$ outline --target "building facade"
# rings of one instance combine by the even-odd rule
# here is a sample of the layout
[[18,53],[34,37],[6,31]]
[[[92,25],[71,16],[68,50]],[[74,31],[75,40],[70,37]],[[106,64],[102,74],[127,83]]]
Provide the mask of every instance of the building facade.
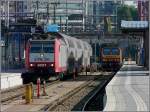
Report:
[[8,19],[7,23],[9,23],[9,21],[16,22],[20,19],[30,18],[34,18],[37,20],[37,24],[42,24],[42,25],[47,23],[54,24],[58,24],[60,27],[61,32],[88,32],[93,31],[104,30],[104,18],[109,17],[111,22],[112,33],[117,31],[117,11],[119,6],[124,3],[123,0],[42,0],[28,0],[26,1],[18,1],[4,2],[5,8],[4,16],[8,15],[7,16],[7,20]]
[[143,21],[146,20],[148,21],[149,19],[149,0],[139,0],[138,3],[138,13],[141,21],[142,19]]
[[[110,17],[111,21],[112,21],[111,26],[114,32],[116,31],[115,29],[117,25],[116,21],[117,15],[116,10],[117,12],[117,6],[121,4],[122,4],[122,0],[115,0],[117,1],[112,0],[108,1],[102,0],[42,0],[38,0],[16,1],[7,1],[3,0],[2,5],[3,9],[2,14],[2,19],[4,22],[6,27],[9,28],[9,32],[5,32],[3,36],[3,39],[7,45],[3,47],[3,55],[4,65],[9,66],[16,65],[21,66],[19,64],[24,62],[24,56],[25,46],[28,36],[25,34],[31,32],[25,30],[29,30],[32,25],[24,26],[28,24],[27,23],[22,26],[19,26],[18,23],[23,20],[28,18],[28,20],[32,18],[36,20],[36,25],[42,25],[42,26],[48,23],[49,24],[58,24],[60,27],[60,31],[67,34],[79,33],[93,33],[93,31],[96,35],[100,31],[104,32],[104,18],[106,17]],[[13,25],[13,24],[18,24],[14,26]]]

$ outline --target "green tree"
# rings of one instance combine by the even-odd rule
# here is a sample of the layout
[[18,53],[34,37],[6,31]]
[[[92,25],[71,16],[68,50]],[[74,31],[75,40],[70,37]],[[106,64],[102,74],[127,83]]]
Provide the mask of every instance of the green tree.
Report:
[[135,6],[121,5],[123,6],[118,7],[117,14],[117,18],[118,26],[120,29],[121,21],[122,20],[128,20],[126,21],[138,20],[138,12],[137,8],[133,7]]
[[122,5],[124,6],[119,7],[117,13],[118,19],[121,20],[130,20],[128,21],[132,20],[132,15],[131,14],[130,7],[126,5]]
[[132,18],[132,20],[138,20],[139,19],[138,14],[138,9],[133,6],[130,6],[129,8]]

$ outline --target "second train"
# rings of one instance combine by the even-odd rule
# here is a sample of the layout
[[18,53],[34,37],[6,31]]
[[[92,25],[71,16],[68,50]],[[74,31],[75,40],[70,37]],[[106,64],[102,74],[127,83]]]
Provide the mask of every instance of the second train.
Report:
[[112,44],[108,43],[110,44],[103,44],[101,47],[101,51],[100,49],[101,53],[101,57],[100,58],[101,62],[101,66],[103,70],[110,71],[115,71],[119,70],[122,65],[122,49],[120,48],[116,45],[111,43]]

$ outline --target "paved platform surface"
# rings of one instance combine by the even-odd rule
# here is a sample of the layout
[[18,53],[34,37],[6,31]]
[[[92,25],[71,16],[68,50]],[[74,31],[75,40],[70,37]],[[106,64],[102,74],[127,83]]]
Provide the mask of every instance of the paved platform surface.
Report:
[[149,108],[149,76],[150,72],[145,70],[142,66],[138,66],[133,62],[126,62],[122,67],[120,71],[116,74],[109,84],[106,87],[106,98],[107,96],[106,105],[103,111],[150,111]]

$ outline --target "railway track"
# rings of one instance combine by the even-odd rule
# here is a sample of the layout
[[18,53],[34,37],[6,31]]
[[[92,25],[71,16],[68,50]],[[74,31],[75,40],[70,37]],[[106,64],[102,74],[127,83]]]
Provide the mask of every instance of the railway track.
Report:
[[[57,94],[57,90],[55,89],[49,89],[52,88],[58,88],[58,91],[60,88],[64,88],[65,89],[74,85],[71,84],[75,84],[78,83],[79,86],[75,86],[72,90],[67,92],[61,96],[57,98],[53,101],[48,103],[48,102],[43,106],[38,109],[40,111],[71,111],[69,110],[76,111],[81,111],[85,103],[93,93],[93,92],[97,90],[98,87],[104,83],[105,83],[105,81],[111,78],[116,73],[106,72],[101,72],[100,75],[96,73],[95,75],[95,73],[92,75],[80,75],[74,79],[68,79],[65,81],[59,81],[59,80],[48,83],[46,83],[46,90],[51,92],[52,93],[51,95],[56,92]],[[22,85],[22,86],[5,91],[3,91],[1,95],[2,97],[1,103],[5,105],[13,103],[13,101],[19,100],[20,101],[24,95],[25,88],[25,85]],[[36,85],[33,85],[34,91],[36,91]],[[80,85],[80,83],[84,81],[85,82]],[[63,91],[63,90],[64,89],[60,90]],[[78,82],[79,80],[79,83]],[[69,85],[70,84],[72,85]],[[66,85],[68,86],[65,86]],[[59,92],[58,93],[59,95]]]
[[[111,73],[111,75],[104,75],[106,74],[102,75],[96,76],[91,80],[90,78],[87,82],[84,83],[80,86],[76,88],[62,97],[43,107],[40,111],[71,111],[69,110],[76,111],[81,111],[84,105],[88,98],[92,95],[93,91],[95,91],[100,87],[98,86],[102,86],[108,82],[106,81],[110,81],[110,80],[114,75],[116,73]],[[96,90],[95,89],[96,87]]]
[[[28,84],[25,84],[23,85],[11,88],[1,91],[1,103],[8,103],[14,100],[19,99],[23,97],[24,97],[25,90],[25,86]],[[61,83],[61,81],[59,80],[55,80],[57,81],[54,81],[46,83],[46,88],[47,88],[57,83]],[[37,85],[33,84],[33,91],[36,91],[36,86]],[[41,87],[40,91],[42,89]],[[67,80],[69,80],[68,78]]]
[[25,89],[25,85],[21,85],[21,86],[14,87],[3,91],[1,93],[1,103],[5,103],[6,102],[14,99],[18,97],[21,97],[24,93],[25,91],[24,87]]
[[[25,85],[21,85],[16,87],[11,88],[1,91],[1,103],[4,103],[13,101],[15,99],[22,97],[24,97],[25,90],[25,86],[28,84],[23,84]],[[57,80],[55,81],[54,81],[46,83],[46,88],[48,88],[50,86],[59,82],[62,82],[58,80]],[[36,85],[33,84],[33,91],[36,91]]]
[[104,106],[103,102],[103,98],[105,93],[105,88],[106,86],[113,77],[109,77],[111,78],[109,80],[105,80],[104,84],[103,82],[102,85],[99,86],[96,90],[87,100],[84,105],[82,109],[82,111],[102,111]]
[[[28,84],[24,84],[26,85],[23,85],[9,89],[5,90],[1,92],[1,103],[10,102],[8,101],[13,101],[15,99],[22,97],[24,97],[25,90],[25,86]],[[57,83],[61,83],[59,82],[61,81],[57,80],[52,82],[46,83],[46,88],[53,85]],[[33,91],[36,91],[36,85],[33,85]]]

